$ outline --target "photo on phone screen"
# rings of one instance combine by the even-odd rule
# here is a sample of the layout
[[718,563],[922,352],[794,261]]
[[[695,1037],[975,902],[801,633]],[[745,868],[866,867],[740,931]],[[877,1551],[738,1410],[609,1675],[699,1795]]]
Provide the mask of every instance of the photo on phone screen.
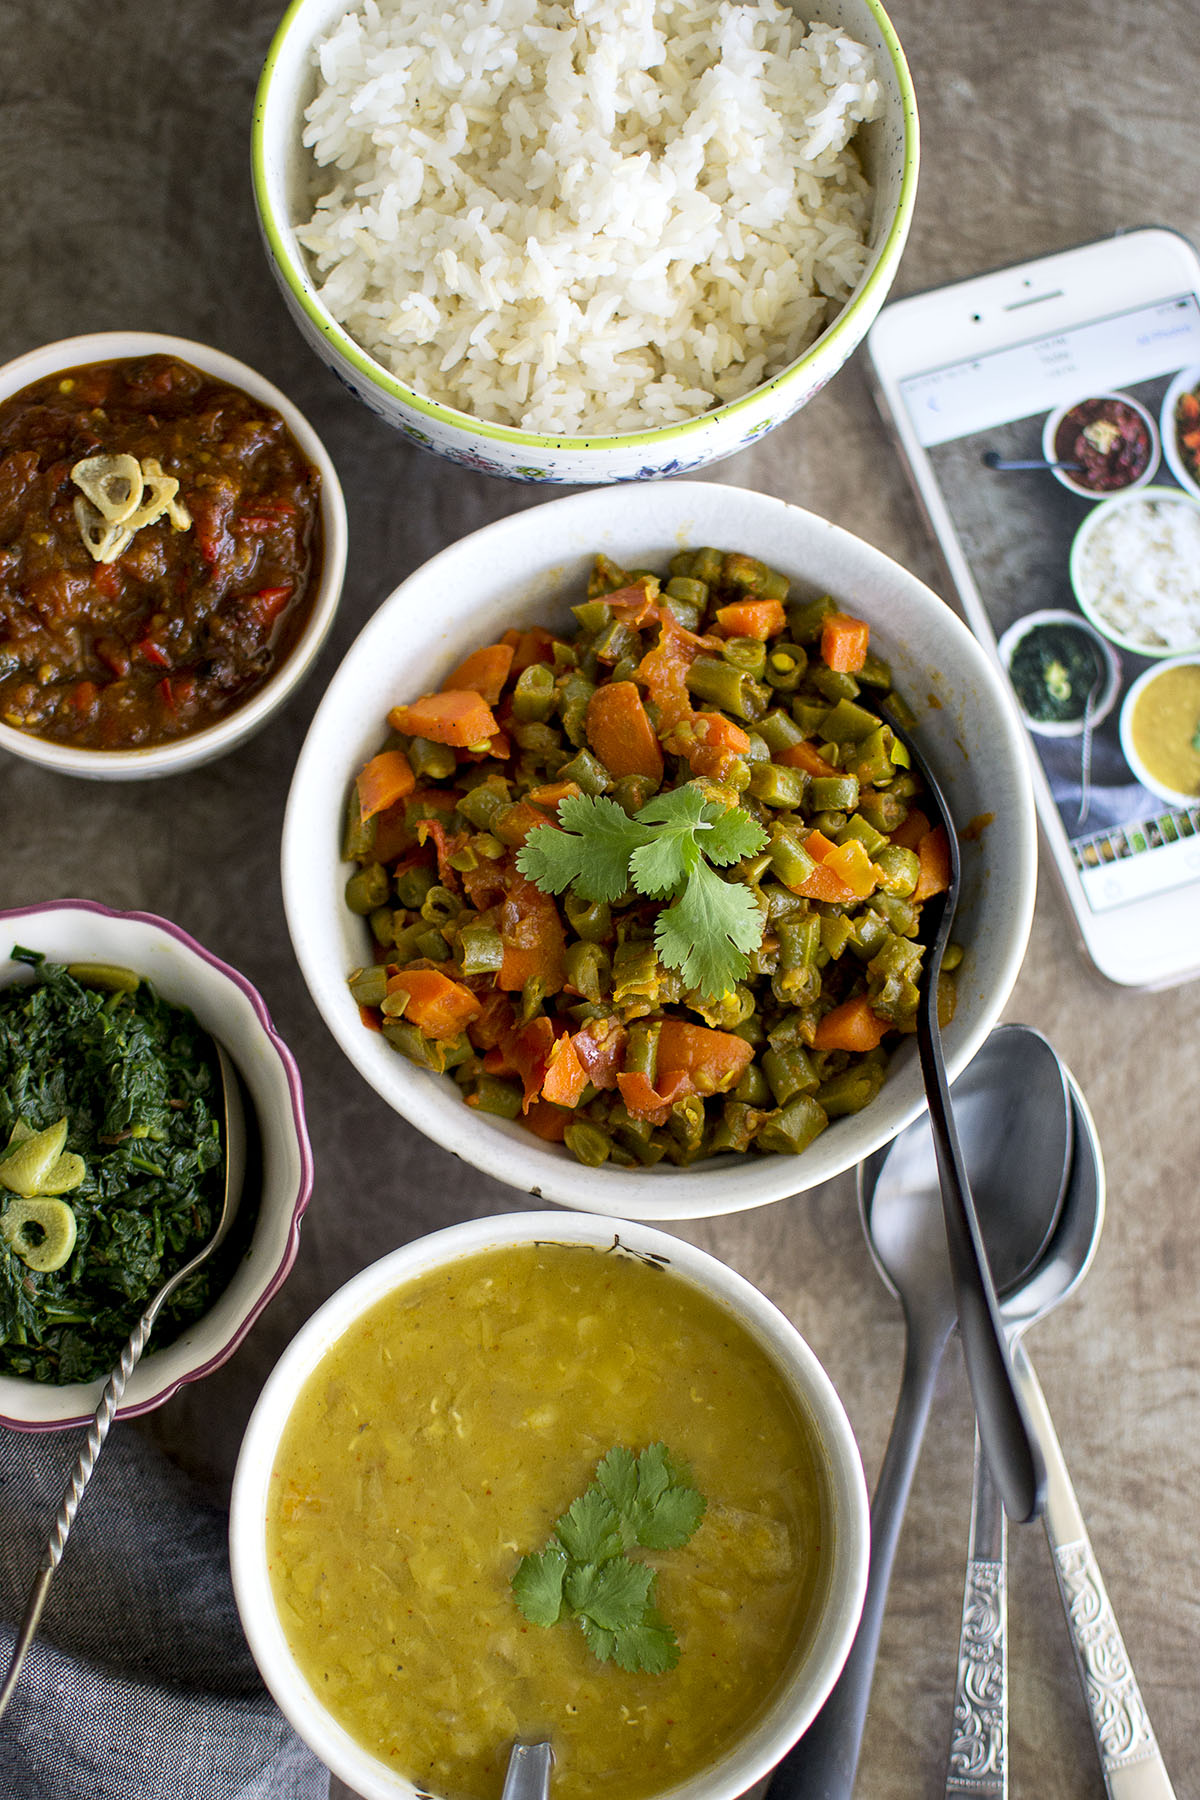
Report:
[[[1190,290],[905,377],[897,385],[908,422],[926,456],[1053,797],[1087,904],[1098,914],[1200,880],[1200,303]],[[1074,465],[1061,470],[989,466],[1043,460]]]

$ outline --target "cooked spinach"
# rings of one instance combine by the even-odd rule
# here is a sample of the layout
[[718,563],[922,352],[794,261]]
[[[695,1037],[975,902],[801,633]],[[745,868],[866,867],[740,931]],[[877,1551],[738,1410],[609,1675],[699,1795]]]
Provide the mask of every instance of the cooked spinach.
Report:
[[[166,1003],[145,980],[122,992],[91,985],[37,952],[17,947],[11,957],[33,969],[34,980],[0,989],[0,1153],[21,1126],[37,1131],[67,1118],[67,1148],[82,1157],[86,1174],[65,1198],[76,1215],[77,1242],[68,1262],[50,1273],[33,1272],[0,1238],[0,1371],[52,1383],[86,1381],[108,1372],[154,1291],[210,1237],[221,1203],[223,1160],[219,1121],[220,1081],[211,1040],[187,1010]],[[155,1328],[154,1346],[167,1342],[209,1306],[226,1274],[206,1264],[172,1298]]]

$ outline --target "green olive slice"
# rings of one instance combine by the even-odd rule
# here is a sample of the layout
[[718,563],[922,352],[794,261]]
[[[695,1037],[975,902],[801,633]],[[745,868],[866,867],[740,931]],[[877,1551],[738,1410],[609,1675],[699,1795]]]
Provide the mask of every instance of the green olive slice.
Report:
[[0,1218],[0,1234],[13,1253],[33,1272],[46,1273],[60,1269],[70,1258],[76,1242],[76,1220],[72,1209],[61,1199],[45,1197],[32,1199],[16,1198],[10,1200]]

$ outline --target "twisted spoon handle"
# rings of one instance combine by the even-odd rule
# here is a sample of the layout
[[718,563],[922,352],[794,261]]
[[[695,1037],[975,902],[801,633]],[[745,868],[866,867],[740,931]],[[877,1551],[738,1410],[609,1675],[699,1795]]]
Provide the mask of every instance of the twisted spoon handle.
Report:
[[1173,1789],[1105,1589],[1042,1390],[1024,1349],[1014,1347],[1014,1370],[1043,1453],[1047,1471],[1047,1492],[1044,1521],[1109,1800],[1175,1800]]
[[971,1521],[950,1748],[945,1792],[946,1800],[1008,1800],[1007,1723],[1007,1610],[1006,1519],[1001,1501],[976,1432]]

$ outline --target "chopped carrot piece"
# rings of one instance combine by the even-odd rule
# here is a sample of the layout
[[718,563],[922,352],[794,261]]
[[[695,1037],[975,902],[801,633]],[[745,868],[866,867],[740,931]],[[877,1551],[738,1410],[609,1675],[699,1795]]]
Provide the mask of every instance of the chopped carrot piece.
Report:
[[611,608],[615,616],[622,623],[636,629],[646,623],[656,612],[657,582],[653,584],[653,591],[649,582],[643,580],[629,586],[600,596],[603,603]]
[[531,1102],[522,1122],[535,1135],[547,1142],[563,1143],[566,1129],[571,1120],[569,1111],[544,1099],[539,1098]]
[[663,1022],[658,1040],[657,1059],[660,1079],[677,1071],[686,1072],[700,1094],[725,1092],[740,1080],[753,1057],[753,1048],[747,1040],[734,1033],[670,1019]]
[[412,792],[415,787],[415,777],[407,756],[399,749],[381,751],[365,765],[357,779],[360,816],[364,821],[382,811]]
[[530,804],[527,798],[514,802],[501,810],[493,824],[493,834],[511,848],[519,848],[533,829],[552,822],[543,808]]
[[543,994],[560,993],[565,979],[565,932],[555,900],[514,870],[509,876],[506,897],[500,909],[499,928],[504,948],[503,961],[496,980],[497,987],[504,992],[518,992],[532,978],[541,981]]
[[578,783],[569,780],[546,784],[529,790],[524,798],[537,806],[554,810],[564,798],[579,795],[582,791]]
[[491,706],[495,706],[499,700],[513,660],[514,646],[502,642],[477,648],[458,666],[443,684],[442,691],[455,690],[469,690],[478,694]]
[[948,838],[944,826],[938,825],[926,833],[918,842],[917,849],[919,868],[917,884],[912,897],[916,902],[922,902],[949,888],[951,875],[951,862]]
[[907,848],[916,849],[923,837],[927,835],[932,828],[930,820],[920,809],[913,807],[899,827],[888,835],[891,843]]
[[411,736],[420,736],[433,741],[464,748],[484,743],[497,733],[497,724],[489,706],[479,694],[469,689],[448,689],[438,694],[425,696],[412,703],[395,707],[388,714],[389,725]]
[[589,701],[585,719],[585,731],[590,748],[614,778],[630,775],[643,775],[657,782],[661,781],[664,766],[661,746],[637,688],[632,681],[621,681],[598,687]]
[[545,627],[536,626],[519,634],[514,647],[514,653],[509,674],[514,678],[535,662],[553,662],[553,649],[556,639]]
[[819,1050],[840,1050],[863,1053],[875,1049],[891,1026],[872,1011],[866,995],[858,995],[837,1005],[818,1022],[814,1036],[814,1047]]
[[824,758],[810,742],[803,741],[775,754],[772,760],[783,766],[800,768],[811,775],[822,776],[834,776],[838,774],[838,770]]
[[763,641],[780,634],[786,629],[787,619],[783,604],[777,599],[747,600],[731,603],[718,609],[715,615],[718,627],[727,636],[741,636]]
[[851,838],[834,848],[823,859],[823,866],[844,881],[856,898],[864,898],[873,893],[877,884],[877,878],[865,846],[858,839]]
[[588,1084],[588,1077],[576,1052],[571,1036],[565,1034],[557,1038],[550,1051],[541,1092],[544,1099],[568,1108],[575,1108]]
[[852,888],[831,868],[824,864],[819,864],[804,881],[788,890],[798,896],[819,902],[844,904],[855,898]]
[[695,1090],[689,1076],[681,1070],[660,1077],[657,1088],[642,1071],[620,1072],[617,1077],[617,1084],[627,1111],[633,1116],[644,1119],[657,1127],[667,1124],[675,1101]]
[[614,1016],[587,1021],[573,1036],[575,1051],[589,1081],[599,1090],[611,1090],[616,1088],[618,1071],[623,1061],[628,1038],[627,1028]]
[[868,651],[869,628],[866,622],[841,612],[834,612],[827,615],[823,623],[821,637],[821,656],[830,669],[844,673],[857,673],[863,668]]
[[522,1081],[524,1089],[523,1111],[527,1113],[539,1097],[554,1039],[553,1029],[550,1021],[545,1015],[540,1015],[505,1039],[503,1048],[507,1056],[511,1072],[516,1073]]
[[435,1039],[456,1038],[482,1010],[480,1001],[468,988],[433,969],[401,969],[388,979],[387,994],[405,993],[408,997],[403,1016],[427,1037]]

